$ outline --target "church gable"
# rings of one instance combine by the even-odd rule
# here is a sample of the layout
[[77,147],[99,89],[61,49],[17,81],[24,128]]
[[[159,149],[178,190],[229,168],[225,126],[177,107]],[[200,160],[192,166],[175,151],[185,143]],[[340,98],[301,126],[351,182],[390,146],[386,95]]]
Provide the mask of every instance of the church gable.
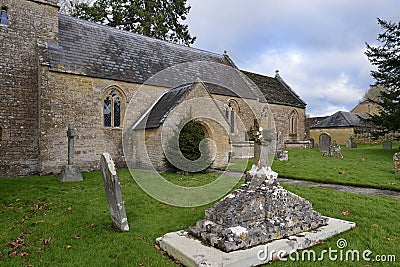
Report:
[[[196,113],[201,114],[201,110],[206,109],[221,114],[220,119],[225,120],[226,118],[222,116],[222,112],[212,99],[212,97],[208,88],[209,83],[207,85],[201,82],[194,82],[196,83],[187,84],[171,89],[167,91],[152,105],[151,110],[148,111],[146,116],[133,126],[133,128],[144,129],[142,128],[149,129],[157,128],[162,125],[169,115],[177,106],[186,101],[196,99],[196,98],[203,99],[208,99],[207,104],[213,103],[211,106],[196,108],[199,109]],[[190,109],[197,107],[190,105]]]

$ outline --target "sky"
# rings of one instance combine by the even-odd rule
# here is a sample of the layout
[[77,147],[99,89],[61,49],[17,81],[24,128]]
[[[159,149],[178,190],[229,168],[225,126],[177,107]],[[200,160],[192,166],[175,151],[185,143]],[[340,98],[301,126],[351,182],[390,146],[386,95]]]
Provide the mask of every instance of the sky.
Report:
[[275,70],[279,70],[280,75],[307,104],[306,112],[310,117],[330,115],[340,110],[349,111],[357,105],[374,81],[370,75],[370,70],[374,68],[365,56],[366,42],[373,45],[379,44],[376,40],[381,30],[376,18],[394,22],[400,21],[400,1],[395,0],[249,0],[187,0],[187,4],[192,7],[184,23],[188,25],[191,35],[198,37],[193,47],[221,54],[225,51],[240,69],[270,76],[275,76]]

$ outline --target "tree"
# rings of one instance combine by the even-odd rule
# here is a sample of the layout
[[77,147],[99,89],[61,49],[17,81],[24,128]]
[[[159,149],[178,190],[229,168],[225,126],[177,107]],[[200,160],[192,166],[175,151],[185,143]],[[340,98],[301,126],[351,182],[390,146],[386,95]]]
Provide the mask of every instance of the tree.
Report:
[[379,127],[381,133],[385,134],[389,132],[395,132],[400,130],[400,22],[394,23],[385,21],[378,18],[378,22],[384,32],[379,34],[377,39],[381,44],[377,46],[372,46],[366,43],[367,49],[365,53],[372,65],[377,66],[376,70],[371,70],[371,75],[375,80],[375,86],[383,86],[386,90],[381,90],[379,98],[377,100],[369,99],[380,107],[380,113],[375,115],[371,115],[369,121]]
[[69,11],[72,16],[125,30],[168,41],[184,44],[188,46],[194,43],[197,38],[191,36],[187,25],[181,23],[186,17],[189,12],[191,7],[186,5],[186,0],[96,0],[91,4],[88,2],[72,0],[70,2],[71,7]]
[[88,4],[90,0],[60,0],[58,1],[60,8],[59,12],[63,14],[71,15],[73,12],[73,8],[74,6],[84,2]]
[[[191,169],[198,169],[199,166],[207,165],[206,168],[200,168],[202,172],[207,170],[211,166],[212,162],[211,153],[208,147],[209,145],[207,141],[204,145],[202,152],[200,149],[200,142],[206,138],[203,126],[199,123],[194,120],[191,120],[183,126],[180,132],[175,131],[173,136],[171,137],[170,142],[167,147],[167,152],[169,156],[176,159],[180,158],[179,152],[172,144],[173,141],[177,139],[179,140],[179,149],[183,156],[188,160],[192,161],[191,166],[188,168],[182,164],[184,166],[176,166],[169,161],[165,156],[163,160],[165,167],[170,170],[175,171],[181,170],[186,171],[193,172],[195,171],[188,171]],[[202,155],[203,152],[204,160],[200,162],[193,162],[199,159]],[[180,129],[182,125],[178,125],[177,129]]]

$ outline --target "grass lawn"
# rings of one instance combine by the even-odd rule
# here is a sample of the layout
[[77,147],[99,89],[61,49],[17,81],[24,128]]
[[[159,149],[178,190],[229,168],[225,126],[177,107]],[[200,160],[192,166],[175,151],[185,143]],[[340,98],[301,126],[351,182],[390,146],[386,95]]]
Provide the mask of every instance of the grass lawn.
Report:
[[[194,208],[179,208],[161,203],[150,197],[140,189],[127,170],[119,170],[119,174],[129,223],[131,230],[125,233],[118,233],[110,226],[111,222],[100,172],[84,173],[84,182],[59,183],[56,176],[16,178],[5,178],[0,180],[0,266],[177,266],[174,262],[154,247],[156,238],[168,232],[184,229],[203,217],[204,210],[212,204]],[[317,253],[330,247],[336,249],[336,241],[341,237],[347,240],[349,249],[371,250],[374,254],[396,255],[398,263],[400,259],[400,211],[399,201],[383,197],[373,197],[330,191],[332,190],[285,185],[289,190],[304,197],[312,202],[316,210],[325,215],[357,222],[358,227],[331,239],[314,248]],[[189,186],[196,186],[215,179],[214,174],[205,174],[201,176],[187,176],[182,179],[180,175],[168,176],[169,180]],[[310,262],[275,262],[276,266],[310,266]],[[361,262],[356,264],[341,262],[339,264],[347,266],[375,266],[376,263]],[[326,259],[322,266],[337,266],[339,262],[332,262]],[[378,266],[395,266],[392,262]],[[342,215],[342,211],[348,211],[347,215]]]
[[400,175],[394,173],[393,154],[400,151],[398,148],[400,143],[393,143],[393,148],[397,148],[390,151],[382,149],[382,145],[358,145],[358,149],[348,149],[342,146],[343,159],[323,157],[318,149],[298,150],[294,149],[289,151],[289,161],[280,161],[274,160],[273,165],[274,171],[278,172],[280,177],[300,179],[326,183],[333,183],[395,190],[400,192]]

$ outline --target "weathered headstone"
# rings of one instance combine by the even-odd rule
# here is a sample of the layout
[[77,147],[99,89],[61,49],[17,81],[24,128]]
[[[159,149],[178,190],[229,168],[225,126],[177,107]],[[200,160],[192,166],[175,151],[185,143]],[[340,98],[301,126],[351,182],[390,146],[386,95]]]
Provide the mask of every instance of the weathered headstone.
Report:
[[386,150],[392,150],[392,142],[390,141],[385,141],[383,144],[383,149]]
[[354,142],[352,137],[350,137],[348,141],[346,143],[346,148],[352,149],[353,148],[357,148],[357,144]]
[[281,151],[277,151],[277,159],[280,161],[288,161],[288,151],[279,150]]
[[282,132],[280,131],[278,131],[277,138],[277,142],[276,149],[277,151],[281,151],[283,148],[283,143]]
[[120,231],[129,231],[129,227],[123,200],[122,195],[121,189],[118,177],[116,171],[114,163],[109,153],[103,153],[100,161],[102,173],[103,180],[107,197],[111,217],[113,226]]
[[67,134],[68,140],[68,163],[67,165],[63,167],[59,180],[61,182],[80,181],[84,180],[80,170],[78,166],[74,165],[74,143],[75,131],[74,126],[71,122],[68,126]]
[[315,146],[315,141],[312,137],[310,140],[310,147],[312,150]]
[[277,180],[278,174],[272,170],[267,159],[268,155],[266,146],[261,146],[260,160],[252,168],[247,174],[250,177],[249,181],[214,205],[205,212],[205,218],[197,222],[196,225],[189,228],[188,232],[208,244],[226,252],[234,251],[243,248],[247,248],[274,240],[302,233],[306,231],[312,230],[327,224],[328,219],[312,209],[312,206],[310,202],[286,190],[280,186]]
[[320,152],[324,153],[329,151],[329,147],[331,144],[331,137],[326,133],[321,133],[319,137],[319,144]]
[[343,158],[343,155],[342,155],[340,146],[335,142],[337,141],[333,141],[331,145],[329,147],[327,152],[323,153],[323,156],[329,157],[342,158]]
[[400,174],[400,152],[396,152],[398,153],[395,153],[393,157],[394,165],[394,170],[396,174]]
[[206,211],[204,219],[197,222],[195,226],[189,227],[188,232],[209,244],[223,251],[228,252],[250,247],[305,232],[327,224],[327,218],[312,209],[312,205],[309,201],[286,190],[280,186],[277,180],[277,173],[273,172],[270,167],[257,167],[251,172],[255,175],[250,181],[224,198]]

